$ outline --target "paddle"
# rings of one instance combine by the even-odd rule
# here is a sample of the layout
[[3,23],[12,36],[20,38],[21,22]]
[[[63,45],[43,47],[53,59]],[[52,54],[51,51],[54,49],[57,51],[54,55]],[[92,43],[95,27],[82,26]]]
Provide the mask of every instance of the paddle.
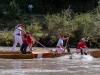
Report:
[[45,46],[35,39],[34,39],[36,43],[37,43],[43,47],[44,48],[45,48],[51,52],[54,50],[50,50]]
[[[88,53],[90,56],[90,52],[87,46]],[[89,41],[89,37],[90,38],[89,36],[86,40],[86,42]]]
[[[65,50],[69,40],[70,39],[68,38],[65,45],[64,51],[65,53]],[[67,36],[69,37],[69,35]],[[68,52],[69,52],[69,51],[68,50]]]
[[72,59],[72,55],[69,48],[70,47],[70,43],[68,46],[68,43],[70,35],[68,35],[68,38],[65,45],[64,51],[64,53],[66,48],[69,55],[70,59]]

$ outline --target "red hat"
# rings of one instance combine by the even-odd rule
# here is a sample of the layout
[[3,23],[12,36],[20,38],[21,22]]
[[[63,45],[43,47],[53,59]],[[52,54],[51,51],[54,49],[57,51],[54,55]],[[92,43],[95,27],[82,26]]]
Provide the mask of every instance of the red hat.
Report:
[[22,24],[16,24],[18,25],[14,28],[22,27]]
[[22,24],[18,24],[17,27],[22,27]]
[[62,35],[61,33],[60,37],[64,37],[63,33]]

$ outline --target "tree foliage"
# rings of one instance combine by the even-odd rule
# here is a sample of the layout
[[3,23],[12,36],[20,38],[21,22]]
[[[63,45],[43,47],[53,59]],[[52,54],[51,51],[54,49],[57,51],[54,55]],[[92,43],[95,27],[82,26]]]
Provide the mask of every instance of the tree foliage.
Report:
[[[24,25],[23,28],[24,29],[27,31],[30,31],[32,36],[34,37],[44,44],[44,45],[51,46],[55,45],[56,42],[59,37],[60,34],[64,34],[66,38],[67,34],[68,34],[72,35],[70,40],[74,40],[72,41],[75,45],[83,36],[85,38],[90,37],[94,38],[100,35],[100,25],[99,27],[100,21],[100,6],[96,7],[98,5],[97,0],[86,0],[88,1],[80,0],[6,0],[2,1],[2,0],[0,2],[0,9],[3,11],[0,11],[0,15],[5,19],[6,17],[6,22],[10,19],[8,18],[12,19],[10,23],[9,24],[4,22],[5,25],[6,23],[6,26],[13,27],[15,27],[15,23],[21,23]],[[2,37],[0,42],[4,42],[8,45],[11,45],[13,37],[12,34],[12,30],[10,31],[2,32],[7,35],[2,39]],[[73,16],[69,16],[67,10],[69,4],[72,4],[73,7],[72,8],[74,11],[75,12]],[[27,7],[30,3],[34,5],[33,13],[27,13]],[[11,40],[10,43],[8,43],[8,40]],[[10,37],[8,35],[9,33]],[[40,15],[35,15],[38,14]],[[96,9],[94,9],[95,7]],[[10,29],[12,29],[11,27]],[[46,14],[47,13],[49,14]],[[9,26],[10,25],[12,26]]]

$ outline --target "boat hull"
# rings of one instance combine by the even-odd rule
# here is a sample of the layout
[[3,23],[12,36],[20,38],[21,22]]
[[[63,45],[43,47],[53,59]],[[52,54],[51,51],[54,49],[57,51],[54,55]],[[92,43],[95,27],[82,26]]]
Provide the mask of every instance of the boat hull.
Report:
[[[19,51],[15,52],[9,52],[7,51],[3,52],[5,51],[0,51],[0,58],[7,59],[27,59],[40,58],[53,58],[63,56],[69,54],[66,52],[61,54],[49,52],[31,52],[33,53],[28,52],[27,54],[23,54]],[[92,56],[95,58],[99,58],[100,56],[100,51],[98,50],[94,50],[96,51],[91,51],[90,54]]]
[[14,52],[6,51],[0,51],[0,58],[7,59],[32,59],[33,58],[33,54],[31,53],[23,54],[19,51]]
[[94,50],[96,51],[91,51],[90,54],[92,56],[95,58],[99,58],[100,56],[100,50]]
[[63,56],[68,54],[69,53],[64,53],[60,54],[56,53],[44,52],[34,52],[32,53],[34,58],[53,58]]

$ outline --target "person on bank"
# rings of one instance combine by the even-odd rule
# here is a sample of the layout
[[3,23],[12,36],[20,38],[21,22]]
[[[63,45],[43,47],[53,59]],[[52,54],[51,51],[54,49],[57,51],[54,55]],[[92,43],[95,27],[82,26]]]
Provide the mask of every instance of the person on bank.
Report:
[[56,52],[60,54],[64,52],[65,48],[63,45],[63,40],[68,40],[69,38],[70,37],[64,38],[64,36],[65,35],[61,34],[56,46]]
[[28,31],[24,33],[22,38],[23,42],[21,48],[20,49],[23,54],[26,54],[27,51],[26,50],[29,45],[30,52],[31,51],[32,51],[30,46],[32,45],[33,41],[32,37],[31,36],[29,31]]
[[73,10],[72,9],[72,5],[69,5],[68,9],[66,10],[68,10],[68,14],[71,15],[72,15]]
[[18,24],[15,28],[15,30],[13,34],[14,38],[14,43],[12,49],[12,51],[14,51],[16,47],[17,43],[19,43],[21,47],[22,43],[22,36],[21,38],[22,32],[24,32],[22,29],[22,24]]
[[85,54],[86,56],[89,52],[89,50],[85,43],[85,38],[82,38],[78,44],[76,50],[77,54],[81,52],[81,55]]
[[32,12],[33,9],[33,5],[31,4],[28,5],[29,12]]

